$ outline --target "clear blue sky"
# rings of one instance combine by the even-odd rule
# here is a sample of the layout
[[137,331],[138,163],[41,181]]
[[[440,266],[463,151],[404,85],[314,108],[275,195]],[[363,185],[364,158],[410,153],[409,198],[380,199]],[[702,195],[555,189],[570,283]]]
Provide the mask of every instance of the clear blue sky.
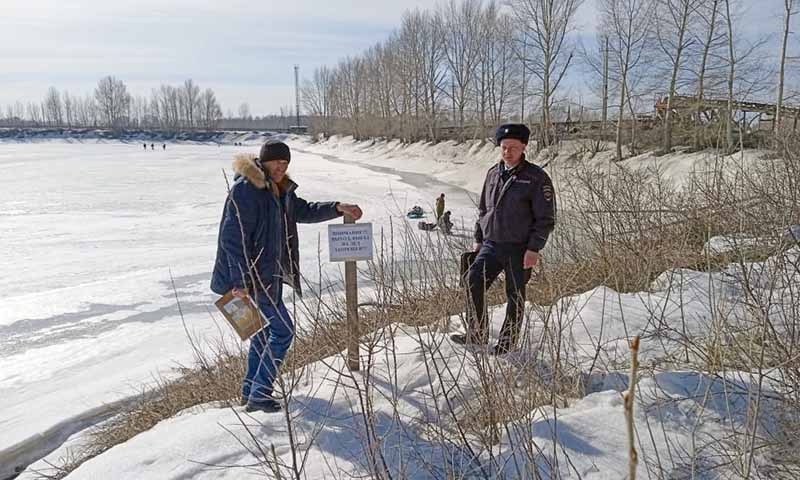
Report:
[[[111,74],[125,81],[132,93],[149,95],[150,90],[163,83],[178,84],[191,77],[201,86],[214,88],[225,110],[236,110],[240,102],[249,102],[252,114],[274,113],[293,103],[293,64],[301,65],[301,75],[310,75],[314,68],[323,64],[335,64],[339,58],[357,53],[386,37],[399,23],[404,10],[416,8],[434,8],[438,0],[286,0],[282,1],[214,0],[0,0],[0,107],[16,101],[41,101],[49,85],[81,95],[91,92],[100,77]],[[765,30],[776,31],[782,0],[743,0],[753,17],[746,25],[754,32]],[[587,0],[579,16],[582,37],[591,38],[594,28],[594,0]]]

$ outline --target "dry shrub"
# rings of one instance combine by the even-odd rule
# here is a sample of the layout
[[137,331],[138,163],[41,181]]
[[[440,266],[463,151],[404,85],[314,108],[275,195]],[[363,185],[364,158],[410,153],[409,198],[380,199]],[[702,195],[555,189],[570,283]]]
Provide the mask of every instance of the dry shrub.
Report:
[[[680,266],[715,271],[731,261],[744,265],[786,249],[787,243],[771,242],[756,250],[739,249],[721,256],[712,256],[702,248],[711,236],[738,233],[772,240],[776,229],[800,221],[800,152],[796,138],[785,140],[782,159],[725,170],[719,161],[708,174],[698,175],[682,189],[671,184],[656,170],[631,170],[614,166],[605,171],[578,166],[560,192],[559,225],[546,252],[546,260],[526,289],[535,309],[526,313],[525,325],[529,333],[520,352],[507,359],[488,358],[482,351],[465,351],[463,362],[472,365],[479,375],[448,394],[447,406],[434,421],[426,421],[420,429],[430,442],[493,462],[498,440],[505,434],[531,439],[518,449],[530,465],[546,460],[529,430],[537,413],[565,406],[585,393],[583,382],[587,375],[568,335],[573,319],[553,307],[559,300],[604,284],[620,292],[647,291],[656,275]],[[381,437],[376,431],[372,402],[375,359],[385,353],[387,336],[393,336],[398,324],[444,332],[451,330],[450,317],[464,314],[466,302],[458,271],[459,255],[469,247],[470,237],[419,233],[404,223],[381,233],[376,245],[376,258],[360,273],[373,293],[360,310],[359,326],[364,363],[355,394],[367,429],[369,475],[380,479],[392,476],[383,454]],[[772,381],[786,420],[773,436],[755,441],[760,409],[753,407],[753,428],[742,433],[720,452],[721,464],[748,465],[740,459],[753,457],[755,449],[778,451],[800,428],[796,412],[800,410],[800,340],[797,325],[799,296],[788,303],[785,325],[768,325],[759,296],[751,292],[754,322],[746,328],[732,322],[716,321],[706,336],[679,338],[689,355],[680,367],[721,374],[732,369],[753,371],[762,380],[767,372],[780,372]],[[189,407],[238,397],[243,368],[242,352],[219,351],[207,358],[200,357],[196,367],[183,370],[179,379],[158,382],[155,389],[142,395],[135,405],[94,432],[85,460]],[[311,363],[341,352],[347,344],[348,334],[343,298],[324,287],[297,304],[305,319],[278,383],[287,400]],[[256,456],[276,475],[302,476],[304,459],[287,466],[274,458]],[[505,302],[501,280],[488,292],[488,304]],[[613,363],[592,365],[592,369],[609,372],[626,368],[624,357]],[[437,475],[456,478],[461,474],[455,467],[433,465]],[[432,380],[443,375],[431,360],[431,392],[441,387]],[[420,345],[421,352],[434,361],[436,353],[434,346]],[[792,455],[782,455],[783,470],[791,470]],[[743,476],[751,472],[744,465],[737,471]],[[291,432],[292,416],[285,416]]]

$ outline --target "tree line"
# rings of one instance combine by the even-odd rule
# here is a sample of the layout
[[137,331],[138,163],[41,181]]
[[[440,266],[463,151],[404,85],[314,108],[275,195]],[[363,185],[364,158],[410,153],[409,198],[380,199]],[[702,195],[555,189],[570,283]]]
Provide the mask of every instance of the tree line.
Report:
[[153,89],[149,97],[130,94],[124,82],[112,76],[107,76],[99,80],[92,94],[73,96],[67,91],[61,91],[51,86],[42,101],[24,104],[19,101],[0,110],[0,124],[7,126],[110,128],[116,129],[129,128],[180,130],[202,129],[211,130],[219,126],[223,116],[221,107],[213,90],[209,88],[203,90],[190,78],[180,86],[162,85],[157,89]]
[[[381,136],[411,141],[440,139],[443,132],[454,132],[458,138],[484,138],[494,125],[506,120],[522,120],[535,125],[538,144],[547,146],[557,140],[554,123],[576,119],[600,121],[609,140],[616,140],[619,158],[624,138],[633,145],[642,112],[653,112],[655,101],[667,102],[661,122],[660,142],[664,150],[672,149],[675,123],[673,101],[678,95],[695,97],[699,106],[705,98],[728,98],[727,118],[721,120],[723,138],[730,146],[738,122],[734,102],[745,99],[765,99],[778,105],[774,124],[780,124],[783,104],[798,97],[797,84],[786,85],[786,72],[793,67],[788,42],[799,1],[783,0],[779,23],[755,37],[743,33],[749,18],[745,0],[596,0],[597,24],[591,38],[581,37],[578,13],[584,0],[508,0],[502,5],[493,0],[448,0],[433,10],[409,10],[389,37],[359,54],[342,59],[335,65],[318,67],[302,86],[303,104],[316,132],[348,134],[358,138]],[[777,62],[768,62],[765,52],[769,34],[780,36],[783,45]],[[589,99],[581,98],[581,90],[590,92]]]

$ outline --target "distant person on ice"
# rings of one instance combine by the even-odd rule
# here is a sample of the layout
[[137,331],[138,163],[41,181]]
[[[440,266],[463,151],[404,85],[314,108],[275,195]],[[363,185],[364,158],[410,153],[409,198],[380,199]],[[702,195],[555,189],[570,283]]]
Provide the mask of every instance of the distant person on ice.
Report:
[[485,292],[501,272],[505,271],[506,293],[508,301],[505,320],[501,329],[499,340],[490,353],[498,355],[515,350],[524,315],[525,286],[531,275],[531,269],[540,261],[540,253],[556,223],[556,198],[551,180],[543,169],[527,161],[524,154],[530,135],[529,129],[523,124],[505,124],[496,129],[495,140],[501,151],[502,160],[488,170],[479,202],[479,216],[474,233],[476,257],[466,274],[466,283],[474,315],[467,315],[466,334],[451,335],[453,341],[460,344],[484,344],[488,342],[489,326],[484,300]]
[[163,151],[164,150],[166,150],[166,144],[162,144]]
[[143,147],[146,152],[147,148],[147,144],[145,143],[144,145],[143,143]]
[[451,220],[451,211],[447,211],[441,215],[437,222],[438,226],[442,232],[447,235],[451,234],[452,230],[453,224]]
[[435,204],[435,213],[437,222],[441,218],[445,210],[445,194],[441,193],[439,197],[437,197]]
[[246,373],[242,387],[242,402],[248,412],[257,411],[273,412],[280,410],[280,404],[273,398],[273,386],[278,370],[286,355],[294,336],[294,324],[283,302],[283,283],[289,284],[300,295],[299,249],[297,223],[314,223],[327,221],[345,214],[357,220],[363,215],[359,206],[335,202],[308,202],[296,195],[297,185],[286,175],[291,158],[289,146],[277,140],[269,140],[263,145],[257,158],[242,154],[235,158],[233,166],[236,175],[225,205],[219,232],[217,256],[211,283],[212,292],[222,295],[230,291],[239,298],[250,297],[259,308],[268,325],[251,338]]

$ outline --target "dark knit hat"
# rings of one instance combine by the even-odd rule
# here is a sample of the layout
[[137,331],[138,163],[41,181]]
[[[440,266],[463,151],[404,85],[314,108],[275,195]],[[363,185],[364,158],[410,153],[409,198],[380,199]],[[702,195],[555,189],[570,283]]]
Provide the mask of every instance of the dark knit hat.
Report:
[[530,131],[528,127],[523,124],[503,124],[498,127],[495,133],[495,137],[496,145],[500,145],[500,142],[504,139],[510,138],[518,140],[525,144],[529,143]]
[[264,143],[261,148],[259,156],[259,161],[264,162],[274,160],[282,160],[291,161],[291,155],[289,147],[284,143],[278,140],[272,139]]

